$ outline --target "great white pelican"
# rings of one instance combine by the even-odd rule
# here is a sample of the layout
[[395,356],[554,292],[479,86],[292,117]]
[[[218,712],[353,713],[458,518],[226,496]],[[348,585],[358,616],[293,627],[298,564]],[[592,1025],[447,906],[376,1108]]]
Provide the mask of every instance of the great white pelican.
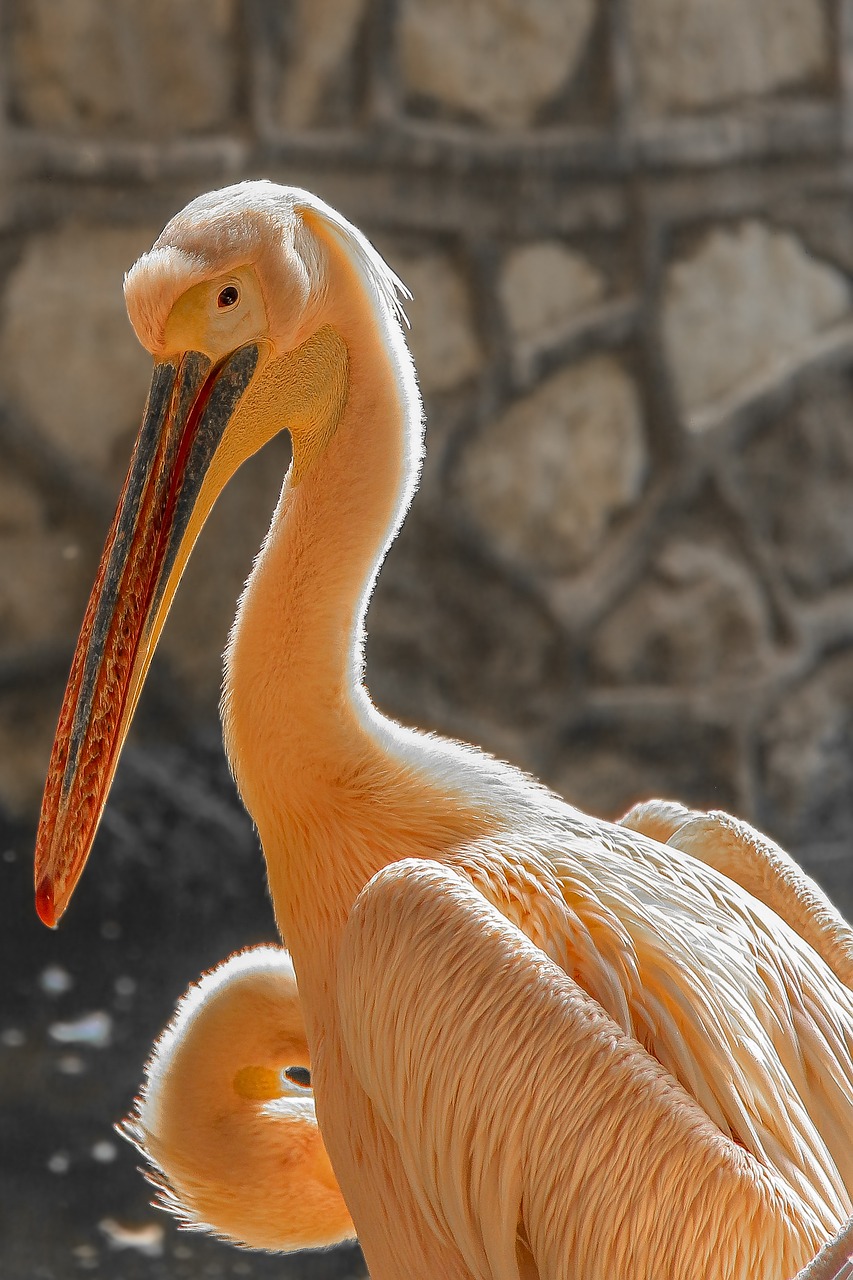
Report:
[[[290,1248],[357,1233],[374,1280],[610,1280],[787,1280],[849,1219],[853,1189],[853,933],[824,896],[776,845],[733,818],[652,802],[613,825],[584,815],[519,771],[467,746],[399,726],[373,707],[363,681],[364,614],[377,572],[415,491],[422,449],[422,407],[400,320],[401,285],[362,234],[306,191],[250,181],[197,198],[173,219],[124,280],[130,321],[155,361],[147,409],[79,638],[49,770],[36,851],[37,909],[48,925],[60,920],[88,855],[156,643],[193,544],[219,493],[241,463],[283,428],[291,433],[294,454],[267,537],[248,580],[227,647],[222,711],[225,745],[241,795],[261,835],[277,922],[292,955],[313,1097],[285,1071],[298,1052],[292,1014],[297,996],[268,957],[232,962],[188,998],[160,1045],[130,1129],[186,1217],[252,1246]],[[309,1179],[321,1209],[302,1216],[287,1206]],[[182,1123],[185,1089],[196,1090],[195,1124]]]

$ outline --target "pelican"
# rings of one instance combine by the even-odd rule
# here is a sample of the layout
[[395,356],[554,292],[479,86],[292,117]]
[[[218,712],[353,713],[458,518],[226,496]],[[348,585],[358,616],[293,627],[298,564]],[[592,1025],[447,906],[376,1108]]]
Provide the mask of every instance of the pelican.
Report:
[[213,1222],[218,1234],[232,1242],[277,1251],[324,1247],[355,1238],[355,1229],[337,1183],[317,1125],[311,1088],[294,1076],[309,1069],[309,1055],[292,959],[282,947],[261,946],[240,951],[206,974],[183,997],[147,1063],[145,1082],[132,1114],[119,1128],[153,1166],[152,1182],[158,1189],[160,1202],[188,1226],[202,1228]]
[[[322,200],[300,189],[250,181],[199,197],[177,214],[124,280],[130,321],[156,363],[143,422],[80,634],[49,768],[36,849],[36,909],[49,926],[59,921],[84,866],[158,637],[194,541],[221,490],[242,462],[285,427],[294,453],[268,533],[242,596],[226,650],[222,716],[225,744],[237,785],[260,834],[278,926],[293,958],[323,1144],[374,1280],[587,1280],[630,1273],[636,1280],[778,1280],[794,1276],[849,1219],[853,1194],[853,931],[780,848],[736,819],[652,802],[615,825],[586,816],[516,769],[470,747],[397,725],[373,707],[363,681],[364,614],[377,574],[416,489],[422,446],[422,407],[400,320],[403,287],[365,238]],[[248,1244],[270,1244],[281,1202],[234,1178],[235,1221],[218,1223],[181,1187],[179,1143],[157,1083],[179,1072],[180,1043],[214,1016],[205,1001],[174,1030],[137,1131],[190,1216]],[[246,1060],[224,1070],[212,1108],[265,1091],[282,1060],[258,1061],[262,1045],[248,1043]],[[262,1150],[282,1116],[244,1108],[246,1142]],[[251,1032],[237,993],[230,1005],[238,1031]],[[294,1169],[279,1161],[281,1182],[299,1195]],[[329,1232],[343,1229],[340,1206],[330,1209]]]

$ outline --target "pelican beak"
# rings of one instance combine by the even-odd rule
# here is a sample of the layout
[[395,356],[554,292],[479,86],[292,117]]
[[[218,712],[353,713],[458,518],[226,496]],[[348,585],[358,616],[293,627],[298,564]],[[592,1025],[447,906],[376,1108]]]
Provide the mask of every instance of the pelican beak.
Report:
[[53,928],[63,914],[90,852],[123,745],[153,653],[186,561],[221,484],[213,484],[211,465],[226,429],[255,372],[261,350],[256,343],[238,348],[214,367],[206,356],[193,351],[155,365],[144,417],[120,500],[105,546],[77,644],[51,756],[38,831],[35,860],[36,909],[43,922]]

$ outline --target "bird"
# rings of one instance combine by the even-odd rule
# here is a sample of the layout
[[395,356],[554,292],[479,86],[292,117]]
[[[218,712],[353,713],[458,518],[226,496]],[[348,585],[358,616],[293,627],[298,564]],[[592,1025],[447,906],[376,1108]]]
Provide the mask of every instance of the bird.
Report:
[[[242,594],[225,653],[221,714],[225,747],[238,789],[259,833],[277,925],[293,961],[321,1138],[373,1279],[586,1280],[628,1272],[639,1280],[773,1280],[794,1276],[849,1219],[853,1194],[853,932],[813,882],[769,839],[729,814],[693,812],[673,802],[645,802],[616,824],[586,815],[521,771],[473,747],[398,724],[372,704],[364,679],[365,612],[381,565],[415,494],[423,450],[422,405],[403,327],[406,290],[361,232],[314,194],[261,179],[199,196],[178,213],[124,278],[128,316],[155,364],[143,421],[79,636],[50,762],[35,851],[36,908],[47,925],[58,923],[86,862],[149,664],[189,554],[216,498],[242,462],[285,428],[294,454],[266,537]],[[249,1045],[249,1058],[225,1085],[268,1078]],[[249,1228],[216,1224],[207,1226],[254,1245]],[[153,1125],[152,1158],[165,1169],[167,1155]],[[268,1114],[254,1140],[268,1142],[276,1120]],[[234,1198],[256,1194],[234,1177]]]
[[331,1167],[317,1123],[310,1082],[309,1056],[293,963],[285,948],[265,944],[239,951],[201,977],[179,1001],[173,1017],[155,1045],[145,1071],[145,1080],[131,1115],[117,1127],[153,1167],[149,1177],[158,1192],[158,1202],[188,1226],[203,1229],[213,1222],[217,1234],[233,1243],[274,1251],[323,1248],[355,1238],[355,1229]]

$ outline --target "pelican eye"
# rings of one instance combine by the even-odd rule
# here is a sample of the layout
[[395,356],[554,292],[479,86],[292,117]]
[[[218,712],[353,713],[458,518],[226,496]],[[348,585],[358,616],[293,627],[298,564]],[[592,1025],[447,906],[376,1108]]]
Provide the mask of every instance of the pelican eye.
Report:
[[219,309],[229,309],[236,305],[239,301],[240,297],[239,289],[233,285],[228,285],[219,292],[217,299],[217,305]]
[[289,1080],[293,1083],[302,1087],[307,1088],[311,1088],[311,1076],[310,1071],[306,1068],[298,1066],[294,1066],[286,1069],[283,1074]]

